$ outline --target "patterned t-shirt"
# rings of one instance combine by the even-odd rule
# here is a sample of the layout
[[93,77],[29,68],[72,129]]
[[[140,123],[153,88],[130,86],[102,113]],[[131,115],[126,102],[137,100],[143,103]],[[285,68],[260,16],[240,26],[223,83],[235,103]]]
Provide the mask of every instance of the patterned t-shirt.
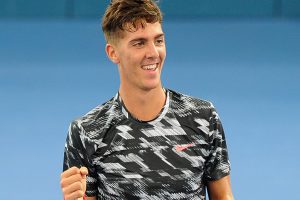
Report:
[[166,90],[167,97],[165,105],[158,117],[151,121],[143,122],[134,119],[127,110],[118,94],[110,100],[92,110],[84,116],[71,123],[65,146],[64,163],[64,170],[74,166],[80,167],[84,166],[88,168],[89,174],[87,178],[87,196],[95,196],[99,199],[112,200],[128,199],[167,200],[204,200],[206,195],[206,182],[222,178],[230,173],[230,166],[223,128],[213,105],[209,102],[178,93],[171,90]]

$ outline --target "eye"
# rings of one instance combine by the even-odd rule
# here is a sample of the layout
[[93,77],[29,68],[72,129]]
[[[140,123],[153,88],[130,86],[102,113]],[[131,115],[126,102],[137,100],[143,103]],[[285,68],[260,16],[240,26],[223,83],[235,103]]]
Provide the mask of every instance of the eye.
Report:
[[144,41],[138,41],[134,43],[133,42],[133,46],[138,47],[142,47],[146,44],[145,43]]
[[158,45],[163,45],[164,43],[164,39],[162,38],[158,39],[156,41],[157,46]]

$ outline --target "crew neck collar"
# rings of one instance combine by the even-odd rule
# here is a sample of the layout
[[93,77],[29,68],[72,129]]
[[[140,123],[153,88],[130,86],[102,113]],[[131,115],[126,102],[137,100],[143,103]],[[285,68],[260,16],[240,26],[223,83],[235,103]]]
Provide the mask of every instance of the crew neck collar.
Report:
[[166,100],[164,105],[159,113],[154,119],[147,121],[143,121],[136,118],[128,111],[119,93],[119,91],[116,95],[115,98],[119,104],[121,108],[122,113],[124,114],[126,118],[133,121],[138,123],[149,124],[154,124],[158,122],[164,117],[167,112],[169,108],[170,100],[170,95],[168,90],[164,88],[163,89],[166,95]]

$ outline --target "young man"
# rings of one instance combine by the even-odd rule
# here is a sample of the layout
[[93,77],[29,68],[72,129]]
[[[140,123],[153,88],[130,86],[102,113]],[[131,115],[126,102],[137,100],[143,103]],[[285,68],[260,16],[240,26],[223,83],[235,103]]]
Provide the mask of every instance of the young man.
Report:
[[94,200],[99,199],[118,200],[125,199],[132,200],[136,199],[195,200],[205,200],[205,191],[207,186],[210,199],[217,200],[233,199],[231,190],[229,174],[230,167],[224,134],[221,123],[215,110],[211,103],[184,95],[162,87],[161,78],[161,73],[166,54],[165,40],[162,28],[162,15],[156,4],[151,0],[115,0],[109,5],[103,18],[102,27],[107,41],[106,52],[111,61],[118,65],[120,76],[120,85],[119,92],[113,98],[71,123],[65,147],[64,164],[64,171],[61,176],[61,185],[65,200],[83,199]]

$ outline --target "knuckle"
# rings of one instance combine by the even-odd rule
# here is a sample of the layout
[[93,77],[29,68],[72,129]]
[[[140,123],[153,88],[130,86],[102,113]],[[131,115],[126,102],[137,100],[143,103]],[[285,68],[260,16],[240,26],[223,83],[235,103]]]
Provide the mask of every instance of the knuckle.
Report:
[[60,181],[61,188],[64,188],[65,186],[65,181],[63,180]]
[[66,194],[66,189],[64,188],[63,187],[62,192],[65,196]]
[[74,173],[79,173],[80,172],[79,168],[75,167],[73,167],[71,168]]
[[71,175],[74,174],[78,173],[79,169],[76,167],[72,167],[68,169],[67,172],[71,174]]
[[70,199],[69,195],[64,195],[64,200],[69,200]]

